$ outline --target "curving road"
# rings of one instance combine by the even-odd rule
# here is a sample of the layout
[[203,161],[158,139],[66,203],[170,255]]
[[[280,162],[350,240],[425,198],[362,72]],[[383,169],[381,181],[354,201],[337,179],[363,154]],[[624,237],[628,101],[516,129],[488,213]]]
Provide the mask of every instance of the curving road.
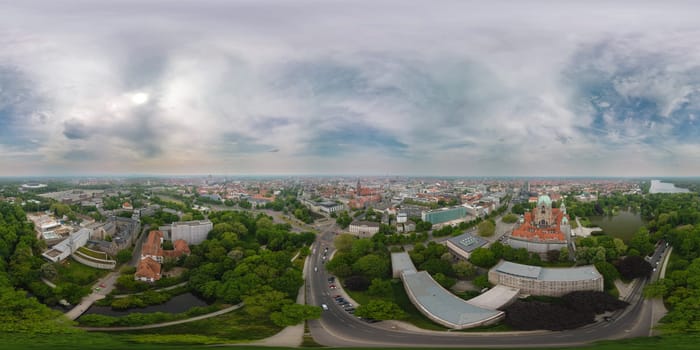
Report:
[[[308,266],[306,285],[307,303],[311,305],[327,304],[329,308],[319,320],[310,321],[309,326],[313,338],[319,343],[326,346],[389,346],[418,347],[466,347],[470,346],[489,347],[538,347],[583,345],[594,341],[647,336],[653,323],[652,303],[642,298],[642,290],[647,281],[643,280],[636,284],[629,298],[630,305],[626,309],[615,313],[612,322],[600,322],[574,330],[559,332],[540,331],[534,332],[504,332],[484,333],[421,331],[413,331],[387,328],[380,323],[368,324],[343,311],[334,301],[327,287],[327,273],[323,267],[322,255],[324,247],[329,247],[328,256],[333,252],[332,241],[335,236],[333,225],[327,225],[318,228],[322,231],[314,245]],[[662,244],[651,259],[653,264],[658,261],[665,251]],[[651,278],[656,278],[659,272],[655,271]],[[318,271],[314,272],[313,266],[318,266]]]

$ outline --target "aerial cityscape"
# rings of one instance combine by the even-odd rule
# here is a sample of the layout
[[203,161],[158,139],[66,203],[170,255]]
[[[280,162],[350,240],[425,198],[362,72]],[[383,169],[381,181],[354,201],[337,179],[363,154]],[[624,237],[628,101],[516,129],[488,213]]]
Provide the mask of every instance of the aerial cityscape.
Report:
[[0,257],[0,347],[10,349],[186,349],[223,346],[250,348],[474,348],[695,349],[700,339],[700,188],[700,31],[696,2],[605,1],[365,1],[193,0],[176,1],[0,0]]

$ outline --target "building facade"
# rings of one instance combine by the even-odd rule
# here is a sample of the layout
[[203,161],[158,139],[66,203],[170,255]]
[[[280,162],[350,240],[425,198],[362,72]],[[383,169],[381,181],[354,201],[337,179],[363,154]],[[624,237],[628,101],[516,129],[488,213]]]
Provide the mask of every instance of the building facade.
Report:
[[551,250],[559,250],[562,248],[567,247],[571,237],[571,228],[565,206],[563,202],[559,208],[553,208],[551,198],[545,194],[537,198],[536,207],[530,212],[526,212],[519,220],[506,242],[511,246],[515,248],[524,248],[532,252],[543,254]]
[[380,224],[376,222],[366,221],[355,221],[350,224],[349,228],[349,232],[360,237],[370,237],[379,232]]
[[458,207],[439,209],[438,210],[424,211],[421,214],[421,219],[434,225],[448,222],[452,221],[461,220],[466,218],[467,212],[466,208],[462,206],[458,206]]
[[567,268],[545,268],[534,266],[513,263],[505,261],[500,262],[488,272],[489,282],[495,285],[500,284],[509,287],[519,289],[521,294],[559,297],[574,291],[603,291],[603,277],[593,265]]
[[212,222],[208,220],[204,220],[200,221],[175,222],[171,224],[170,236],[172,241],[183,240],[189,244],[198,244],[207,239],[208,233],[212,230],[213,226]]

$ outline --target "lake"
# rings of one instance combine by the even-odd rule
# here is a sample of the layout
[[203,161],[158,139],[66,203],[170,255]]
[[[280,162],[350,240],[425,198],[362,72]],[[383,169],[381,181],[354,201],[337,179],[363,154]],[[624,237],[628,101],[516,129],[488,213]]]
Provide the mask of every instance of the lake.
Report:
[[181,313],[187,311],[191,308],[197,306],[205,306],[209,305],[205,301],[190,293],[185,293],[174,297],[165,303],[157,305],[153,305],[142,308],[133,308],[125,310],[114,310],[109,306],[99,306],[93,305],[83,314],[96,314],[119,317],[127,315],[131,313],[153,313],[157,312],[174,313]]
[[655,194],[656,193],[686,193],[690,192],[688,189],[676,187],[674,184],[670,183],[661,182],[660,180],[652,180],[650,190],[649,188],[649,193]]
[[594,216],[588,217],[593,225],[601,228],[607,234],[613,237],[622,239],[626,242],[630,240],[633,235],[645,224],[639,213],[634,213],[630,211],[619,211],[618,215],[610,216]]

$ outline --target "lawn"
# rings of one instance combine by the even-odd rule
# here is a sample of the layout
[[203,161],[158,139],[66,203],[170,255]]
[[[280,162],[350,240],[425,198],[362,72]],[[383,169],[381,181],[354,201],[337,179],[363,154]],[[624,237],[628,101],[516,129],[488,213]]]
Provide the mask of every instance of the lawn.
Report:
[[[212,348],[208,346],[198,346],[178,344],[155,344],[135,343],[128,340],[129,336],[122,335],[118,336],[96,333],[79,333],[77,334],[56,334],[47,336],[27,334],[0,334],[0,340],[6,350],[22,349],[33,350],[37,349],[70,350],[76,349],[87,350],[111,350],[120,349],[143,350],[180,349],[199,349]],[[581,350],[625,350],[629,349],[644,350],[673,349],[678,350],[694,350],[698,348],[697,344],[700,342],[700,335],[694,334],[680,335],[600,342],[584,347],[576,347]],[[264,347],[244,346],[236,346],[236,349],[284,350],[292,350],[298,348]],[[547,350],[566,349],[565,348],[532,348],[532,350]],[[336,350],[355,350],[358,348],[332,348]],[[404,348],[412,350],[420,350],[423,348]],[[380,349],[381,348],[362,348],[366,350]],[[428,350],[434,350],[434,346]],[[393,348],[399,350],[403,348]]]
[[109,270],[103,270],[90,267],[82,264],[70,258],[55,264],[58,275],[55,282],[57,283],[66,282],[74,283],[83,286],[90,286],[100,278],[108,274]]
[[167,343],[211,344],[231,342],[232,343],[265,338],[277,333],[283,329],[275,325],[269,320],[254,320],[247,314],[243,308],[217,317],[166,327],[118,334],[125,336],[127,340],[143,343]]

